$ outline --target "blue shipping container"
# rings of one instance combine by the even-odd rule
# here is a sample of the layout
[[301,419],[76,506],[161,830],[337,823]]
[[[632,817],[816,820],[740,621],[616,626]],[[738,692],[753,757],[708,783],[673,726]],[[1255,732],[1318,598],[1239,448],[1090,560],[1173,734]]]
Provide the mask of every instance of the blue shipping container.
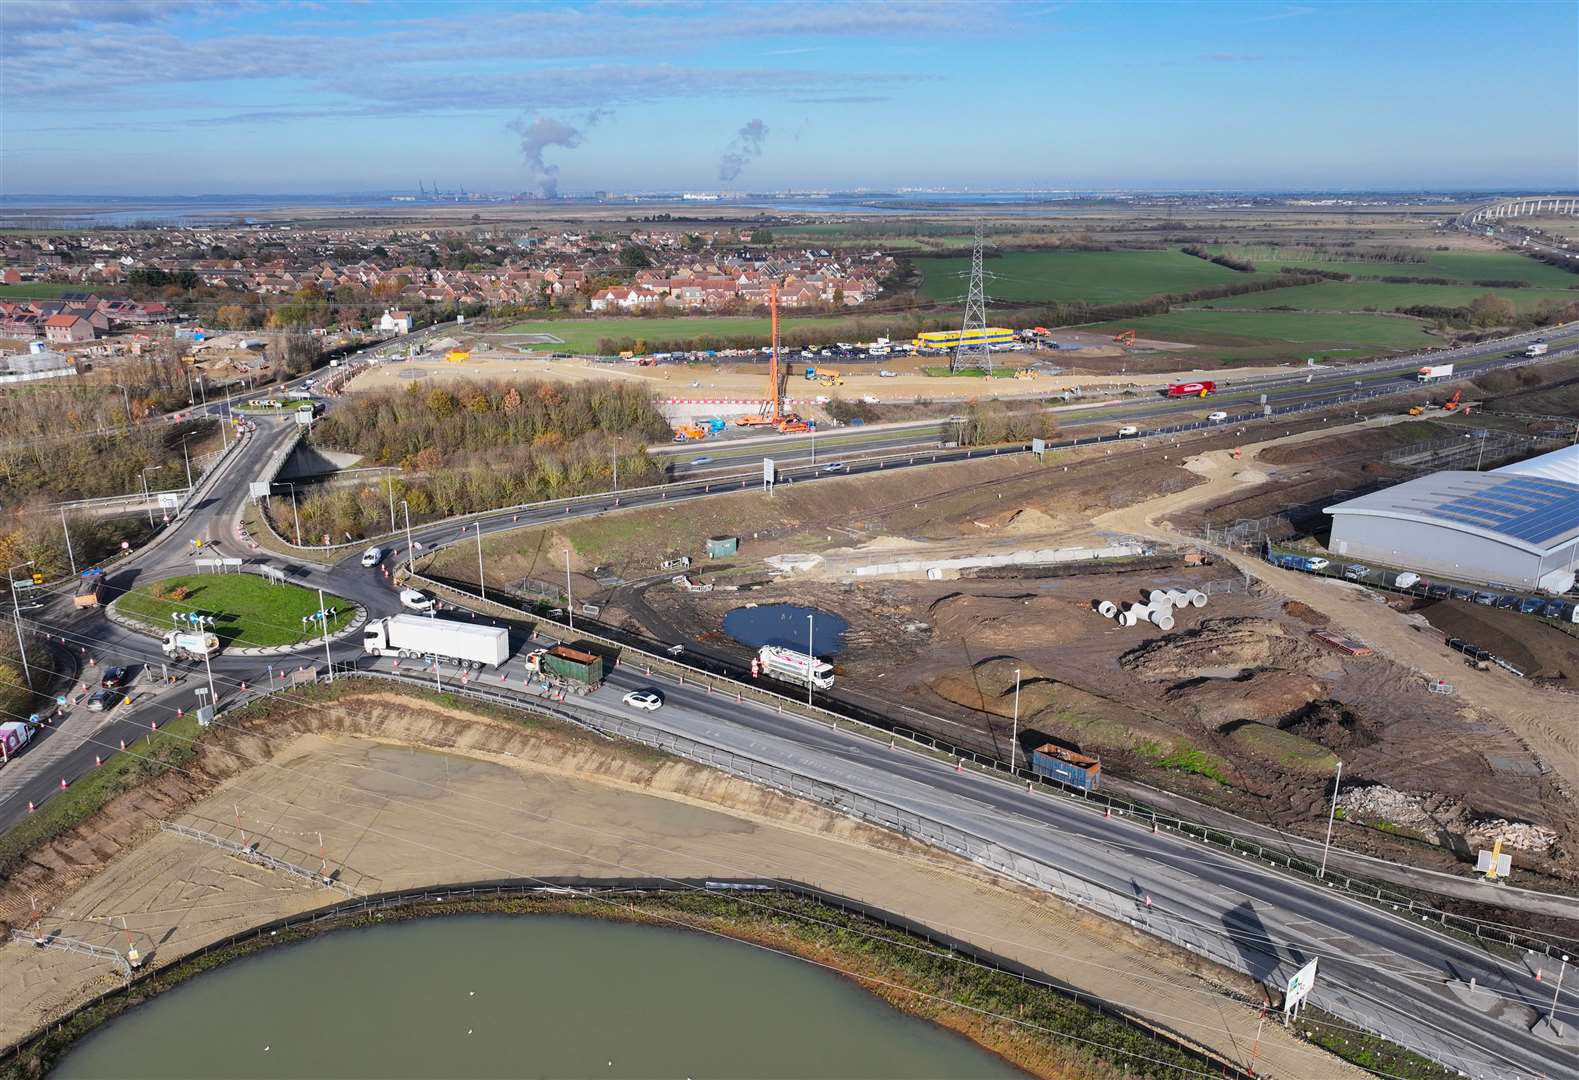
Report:
[[1032,751],[1031,762],[1033,770],[1042,775],[1074,787],[1093,792],[1099,787],[1101,769],[1099,759],[1077,753],[1052,744],[1046,744]]

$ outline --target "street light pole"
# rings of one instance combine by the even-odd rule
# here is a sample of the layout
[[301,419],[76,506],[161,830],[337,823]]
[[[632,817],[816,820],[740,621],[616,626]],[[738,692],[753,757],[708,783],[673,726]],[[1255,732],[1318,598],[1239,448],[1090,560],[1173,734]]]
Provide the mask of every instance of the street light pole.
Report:
[[330,647],[327,609],[325,604],[323,591],[320,587],[317,591],[320,604],[319,612],[322,617],[323,637],[323,642],[328,670],[328,680],[331,685],[334,680],[333,662]]
[[123,390],[123,401],[125,413],[126,423],[129,427],[132,420],[130,408],[128,387],[123,384],[111,383],[111,385]]
[[393,472],[386,475],[387,482],[390,518],[391,523],[390,528],[392,534],[396,529],[395,504],[393,496]]
[[61,518],[63,530],[65,537],[65,544],[72,573],[74,576],[77,572],[69,531],[69,525],[66,516],[65,507],[61,506]]
[[1322,862],[1318,874],[1318,880],[1324,877],[1334,820],[1339,789],[1341,782],[1341,773],[1342,763],[1340,759],[1337,763],[1334,787],[1323,850]]
[[574,632],[574,610],[571,580],[571,570],[570,553],[568,547],[565,554],[566,566],[566,573],[567,593],[566,608],[569,629]]
[[814,615],[807,614],[808,624],[808,694],[807,699],[809,708],[812,704],[813,684],[813,674],[816,661],[813,642],[814,626]]
[[409,506],[407,500],[401,500],[400,504],[404,515],[408,544],[408,574],[414,574],[414,550],[411,524],[409,514]]
[[24,672],[24,680],[28,690],[31,691],[31,677],[20,625],[20,607],[13,570],[20,566],[33,566],[33,560],[29,561],[11,566],[7,574],[12,596],[14,624],[18,643],[19,655]]
[[1017,771],[1017,736],[1018,716],[1020,695],[1021,669],[1015,669],[1015,689],[1013,709],[1013,724],[1011,738],[1011,771]]
[[291,498],[295,528],[296,544],[297,548],[302,546],[302,540],[301,525],[300,521],[295,489],[293,482],[285,482],[291,491]]
[[209,698],[211,705],[217,708],[217,697],[214,686],[209,653],[205,647],[203,650],[206,676],[208,684]]
[[1562,954],[1560,972],[1548,1017],[1548,1024],[1555,1027],[1555,1011],[1562,986],[1567,964],[1570,958],[1569,954]]
[[479,567],[479,587],[481,598],[486,601],[486,589],[484,575],[483,547],[481,540],[481,523],[479,520],[475,525]]
[[147,472],[153,470],[159,469],[163,467],[161,464],[154,466],[145,466],[140,473],[145,497],[145,508],[147,512],[150,527],[154,526],[154,517],[151,502],[151,495],[147,480]]
[[188,443],[190,435],[181,440],[189,496],[193,485]]

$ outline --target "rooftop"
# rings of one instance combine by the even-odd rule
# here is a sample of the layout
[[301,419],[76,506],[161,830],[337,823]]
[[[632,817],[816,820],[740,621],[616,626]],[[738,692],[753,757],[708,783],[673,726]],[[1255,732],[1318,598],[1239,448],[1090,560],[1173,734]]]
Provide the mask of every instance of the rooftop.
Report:
[[1428,523],[1493,539],[1535,554],[1549,553],[1579,536],[1579,483],[1519,473],[1445,471],[1426,476],[1325,508],[1327,515],[1352,514]]
[[1570,483],[1579,483],[1579,443],[1519,462],[1504,466],[1490,471],[1495,474],[1527,475]]

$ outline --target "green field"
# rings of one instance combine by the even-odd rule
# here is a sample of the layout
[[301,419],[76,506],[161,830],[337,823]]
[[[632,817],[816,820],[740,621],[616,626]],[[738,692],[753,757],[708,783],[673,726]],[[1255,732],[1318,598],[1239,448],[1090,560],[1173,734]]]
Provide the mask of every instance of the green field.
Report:
[[[305,627],[301,619],[319,609],[318,592],[293,585],[272,583],[257,575],[242,573],[238,574],[176,576],[138,586],[115,601],[117,609],[158,627],[172,627],[172,613],[196,612],[216,616],[213,630],[223,644],[250,647],[292,645],[322,636],[317,623]],[[325,593],[324,604],[338,612],[328,625],[331,633],[348,625],[353,615],[353,605],[346,599]],[[178,587],[187,588],[189,594],[180,600],[162,598],[155,594]]]
[[1260,270],[1276,270],[1288,266],[1301,266],[1346,273],[1359,277],[1405,276],[1414,277],[1443,277],[1470,284],[1477,280],[1522,280],[1534,287],[1564,289],[1579,285],[1579,276],[1514,252],[1498,251],[1476,252],[1419,250],[1422,262],[1380,262],[1360,260],[1327,260],[1321,252],[1302,252],[1296,248],[1264,248],[1213,245],[1213,250],[1249,259]]
[[107,286],[100,284],[84,284],[53,282],[24,282],[17,284],[0,285],[0,299],[50,299],[73,293],[89,293],[105,290]]
[[[551,334],[561,339],[564,344],[535,344],[528,347],[538,351],[555,352],[596,353],[600,340],[610,338],[635,338],[654,344],[711,337],[752,336],[767,344],[771,329],[770,319],[763,317],[738,317],[652,318],[622,318],[563,320],[535,320],[515,323],[499,332],[507,334]],[[850,321],[839,316],[807,319],[781,319],[781,332],[785,334],[810,327],[834,328]]]
[[1385,351],[1414,349],[1442,343],[1425,332],[1425,324],[1417,320],[1378,314],[1322,314],[1298,312],[1248,312],[1193,309],[1178,309],[1163,315],[1091,325],[1081,328],[1100,333],[1116,333],[1119,329],[1134,328],[1141,337],[1200,345],[1225,355],[1212,357],[1226,363],[1328,357],[1345,358]]
[[[1072,251],[1012,252],[984,261],[984,268],[989,277],[985,287],[990,296],[1002,302],[1086,302],[1101,304],[1138,300],[1165,293],[1185,293],[1200,288],[1254,280],[1258,275],[1239,273],[1176,250],[1092,252]],[[923,275],[920,296],[944,302],[964,295],[969,264],[968,258],[915,258],[914,265]]]
[[1579,292],[1539,288],[1501,288],[1399,284],[1367,281],[1335,282],[1273,290],[1192,304],[1191,308],[1242,310],[1289,306],[1303,310],[1361,312],[1369,308],[1385,312],[1400,308],[1426,305],[1446,308],[1467,307],[1477,298],[1489,293],[1511,300],[1521,312],[1532,311],[1544,301],[1550,300],[1562,304],[1579,301]]

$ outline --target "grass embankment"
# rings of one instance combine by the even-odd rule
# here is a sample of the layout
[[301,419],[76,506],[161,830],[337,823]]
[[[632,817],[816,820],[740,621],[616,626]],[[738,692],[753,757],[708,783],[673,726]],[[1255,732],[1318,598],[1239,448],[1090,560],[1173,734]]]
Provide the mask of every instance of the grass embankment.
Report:
[[200,731],[195,714],[171,720],[157,731],[129,745],[126,753],[111,754],[107,761],[50,798],[41,807],[0,836],[0,879],[6,878],[29,851],[85,821],[116,796],[134,788],[170,768],[183,766],[197,754],[193,742]]
[[[176,576],[140,585],[115,601],[116,610],[159,627],[173,626],[172,613],[214,615],[213,631],[223,644],[252,647],[292,645],[322,636],[320,623],[303,623],[303,618],[319,610],[319,593],[293,585],[273,583],[257,575],[239,574]],[[353,604],[344,598],[324,593],[323,605],[337,612],[329,621],[330,634],[348,626],[354,614]]]
[[895,1007],[961,1033],[1034,1076],[1098,1079],[1125,1077],[1171,1077],[1208,1069],[1215,1077],[1225,1068],[1141,1027],[1073,999],[1055,989],[963,959],[959,953],[868,918],[785,893],[753,894],[748,900],[703,893],[621,894],[616,903],[589,898],[537,897],[417,904],[372,915],[357,915],[255,937],[174,964],[143,979],[130,990],[84,1008],[34,1041],[5,1071],[6,1078],[44,1075],[75,1042],[134,1006],[201,973],[273,947],[300,942],[334,930],[372,926],[396,920],[458,914],[577,915],[707,931],[770,947],[847,972],[862,986]]
[[1330,776],[1338,763],[1337,756],[1316,742],[1269,725],[1247,721],[1233,725],[1228,733],[1231,740],[1249,754],[1275,763],[1289,770],[1317,776]]
[[933,377],[976,377],[1012,378],[1018,368],[1008,367],[996,367],[989,371],[979,367],[966,368],[958,371],[952,371],[946,366],[929,366],[922,369],[925,375]]
[[1519,312],[1533,311],[1544,302],[1569,303],[1579,299],[1574,292],[1545,288],[1493,288],[1462,285],[1406,284],[1374,281],[1351,281],[1299,286],[1190,304],[1191,309],[1247,310],[1287,307],[1311,311],[1362,313],[1372,310],[1382,312],[1411,307],[1467,308],[1477,299],[1489,293],[1511,301]]
[[[498,332],[509,334],[552,334],[562,343],[533,344],[528,347],[536,351],[553,352],[596,353],[603,339],[636,339],[650,344],[708,338],[758,337],[765,345],[771,336],[770,320],[765,317],[740,316],[736,317],[654,318],[608,318],[533,320],[515,323]],[[817,328],[829,331],[850,321],[839,317],[781,320],[781,333],[787,336],[792,330]]]
[[[1243,274],[1172,249],[1132,251],[1043,251],[1011,252],[984,261],[984,270],[992,279],[988,290],[997,302],[1081,302],[1104,304],[1139,300],[1161,294],[1182,294],[1198,289],[1256,279],[1256,274]],[[954,301],[964,295],[970,261],[966,257],[915,258],[914,264],[924,277],[918,295],[929,300]]]

